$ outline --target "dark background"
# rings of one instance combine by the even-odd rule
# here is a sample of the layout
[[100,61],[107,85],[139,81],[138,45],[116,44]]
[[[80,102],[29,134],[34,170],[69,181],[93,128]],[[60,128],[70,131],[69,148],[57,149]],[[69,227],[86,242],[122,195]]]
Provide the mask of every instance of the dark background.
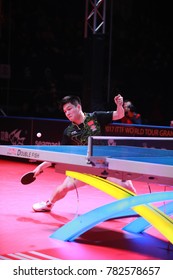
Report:
[[172,7],[167,1],[111,0],[106,0],[106,34],[90,34],[84,39],[85,5],[85,0],[69,0],[65,1],[53,0],[0,0],[0,62],[1,66],[0,77],[0,105],[1,113],[9,115],[54,118],[65,117],[57,110],[57,100],[68,94],[75,94],[81,96],[84,111],[114,109],[113,98],[117,90],[121,91],[124,97],[132,100],[138,112],[142,115],[143,123],[151,125],[168,125],[172,117],[172,93],[173,89],[172,78]]

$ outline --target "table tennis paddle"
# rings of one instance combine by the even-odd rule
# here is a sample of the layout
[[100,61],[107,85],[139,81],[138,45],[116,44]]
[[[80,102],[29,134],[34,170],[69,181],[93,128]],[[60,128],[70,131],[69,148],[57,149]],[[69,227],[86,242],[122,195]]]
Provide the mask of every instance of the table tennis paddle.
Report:
[[36,177],[34,177],[34,172],[32,171],[30,172],[28,172],[24,174],[21,178],[21,183],[24,185],[29,184],[36,180]]

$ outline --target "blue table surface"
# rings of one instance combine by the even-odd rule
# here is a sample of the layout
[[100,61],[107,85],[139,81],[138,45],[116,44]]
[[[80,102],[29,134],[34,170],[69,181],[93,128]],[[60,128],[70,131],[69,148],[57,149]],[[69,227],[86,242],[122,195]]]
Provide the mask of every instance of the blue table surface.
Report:
[[[129,146],[93,146],[93,156],[99,156],[108,157],[116,159],[130,160],[143,162],[163,164],[166,165],[173,165],[173,150],[160,149],[154,148],[148,148]],[[86,156],[87,152],[88,146],[43,146],[31,145],[27,145],[25,146],[12,146],[14,147],[21,148],[44,151],[56,153],[60,153],[71,154]]]

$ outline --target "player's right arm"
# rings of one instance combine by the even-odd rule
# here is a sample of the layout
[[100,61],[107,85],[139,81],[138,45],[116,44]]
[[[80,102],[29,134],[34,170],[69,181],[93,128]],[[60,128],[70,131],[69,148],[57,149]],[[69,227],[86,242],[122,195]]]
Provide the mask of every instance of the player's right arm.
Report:
[[47,161],[43,162],[36,167],[33,171],[34,173],[34,177],[38,176],[41,172],[43,172],[44,169],[49,167],[53,165],[52,164],[51,162],[45,162]]

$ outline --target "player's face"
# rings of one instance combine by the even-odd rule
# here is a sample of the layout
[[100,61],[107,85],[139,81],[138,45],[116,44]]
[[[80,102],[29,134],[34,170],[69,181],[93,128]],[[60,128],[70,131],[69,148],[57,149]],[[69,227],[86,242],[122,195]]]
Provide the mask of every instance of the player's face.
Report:
[[66,116],[69,120],[73,122],[77,122],[78,118],[79,118],[80,106],[79,104],[76,106],[70,103],[68,103],[63,106],[63,110]]

